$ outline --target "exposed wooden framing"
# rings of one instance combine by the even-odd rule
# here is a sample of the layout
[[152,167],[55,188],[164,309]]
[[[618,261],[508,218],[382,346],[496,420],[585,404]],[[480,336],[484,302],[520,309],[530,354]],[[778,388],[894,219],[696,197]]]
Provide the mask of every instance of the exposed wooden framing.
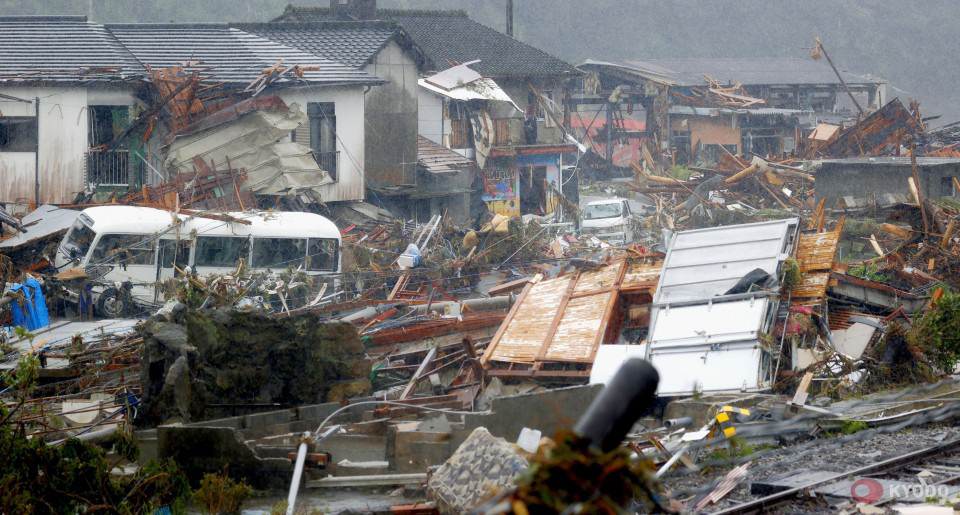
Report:
[[531,377],[546,378],[553,377],[553,378],[576,379],[589,377],[591,371],[587,370],[544,370],[522,369],[517,370],[499,369],[491,369],[487,370],[487,377],[515,378],[533,378]]
[[488,296],[500,296],[521,288],[529,282],[531,278],[529,277],[526,277],[510,281],[491,287],[488,292]]
[[911,164],[911,172],[914,183],[916,187],[916,193],[922,217],[925,234],[929,234],[929,229],[926,212],[924,205],[923,193],[917,170],[916,155],[916,148],[914,143],[911,143],[911,150],[910,154]]

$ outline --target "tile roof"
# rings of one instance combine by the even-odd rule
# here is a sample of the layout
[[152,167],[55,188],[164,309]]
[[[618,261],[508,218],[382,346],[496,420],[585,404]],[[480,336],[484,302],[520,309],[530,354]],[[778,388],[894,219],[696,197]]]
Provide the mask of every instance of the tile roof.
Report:
[[[785,84],[840,84],[837,76],[825,61],[815,61],[809,58],[680,58],[678,59],[636,59],[605,61],[588,60],[579,67],[601,67],[606,66],[620,68],[646,75],[663,78],[668,83],[684,86],[706,86],[706,74],[722,83],[750,85]],[[865,84],[882,82],[881,80],[841,71],[848,84]]]
[[422,136],[418,136],[418,165],[424,168],[427,172],[434,173],[440,173],[457,172],[473,168],[475,165],[474,161],[465,157]]
[[[331,60],[325,59],[244,31],[221,24],[107,24],[106,29],[140,62],[153,68],[164,68],[190,61],[200,62],[204,67],[217,66],[211,72],[220,81],[231,83],[248,83],[260,76],[262,69],[271,67],[281,60],[287,65],[296,65],[317,67],[304,72],[302,80],[313,83],[340,84],[370,84],[384,82],[363,72]],[[296,77],[285,77],[279,81],[294,82]]]
[[69,82],[84,81],[99,78],[119,79],[143,73],[143,69],[101,25],[89,22],[82,16],[1,16],[0,21],[0,81],[38,81]]
[[382,22],[367,23],[361,22],[331,22],[327,23],[253,23],[231,24],[232,27],[260,36],[290,47],[341,63],[355,69],[360,69],[370,62],[383,47],[399,33],[396,25]]
[[[479,63],[470,66],[485,76],[493,78],[514,77],[575,76],[581,73],[571,65],[541,50],[526,44],[470,19],[464,11],[431,11],[381,9],[377,10],[378,20],[394,22],[400,25],[423,51],[435,71],[440,71],[455,65],[479,59]],[[283,15],[274,20],[278,22],[317,22],[337,20],[345,20],[326,8],[297,7],[289,5]]]

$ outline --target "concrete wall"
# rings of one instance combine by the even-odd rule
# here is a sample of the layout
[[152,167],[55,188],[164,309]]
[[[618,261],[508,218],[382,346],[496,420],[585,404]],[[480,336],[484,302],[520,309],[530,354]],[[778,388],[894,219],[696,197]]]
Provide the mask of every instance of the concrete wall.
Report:
[[[84,178],[85,154],[88,148],[88,105],[132,105],[132,90],[107,90],[93,91],[86,87],[75,88],[61,87],[5,87],[0,87],[0,93],[25,99],[40,97],[39,132],[39,169],[40,202],[64,203],[73,201],[77,193],[84,189]],[[9,203],[34,200],[35,172],[35,152],[0,152],[0,202]],[[4,116],[35,116],[36,105],[0,98],[0,113]]]
[[[586,385],[557,389],[546,392],[518,395],[493,399],[490,414],[473,414],[464,416],[465,431],[467,435],[476,427],[485,427],[492,435],[502,437],[511,442],[515,442],[524,427],[540,430],[544,436],[554,436],[557,431],[562,429],[571,430],[577,421],[593,400],[603,390],[603,385]],[[453,442],[455,448],[461,442]]]
[[[495,80],[508,95],[521,110],[526,108],[528,96],[530,92],[530,82],[519,79],[510,79],[503,78]],[[494,103],[501,105],[490,115],[496,118],[508,117],[517,119],[517,123],[510,123],[510,139],[517,144],[525,144],[523,132],[523,112],[518,112],[514,107],[504,103]],[[538,121],[538,130],[536,144],[547,144],[566,143],[562,129],[556,126],[547,114],[543,119]],[[553,98],[558,107],[562,105],[562,80],[540,80],[533,83],[537,90],[545,94],[552,92]],[[562,112],[554,112],[557,119],[562,122]]]
[[306,87],[278,89],[277,93],[286,104],[296,103],[306,112],[308,102],[331,102],[335,103],[337,142],[337,151],[339,151],[339,168],[338,179],[336,183],[319,188],[321,199],[325,202],[361,200],[365,199],[365,125],[364,120],[365,102],[363,86],[343,86],[335,87],[310,86]]
[[[856,163],[833,163],[825,162],[816,175],[816,202],[827,197],[827,207],[834,207],[837,201],[848,195],[859,200],[871,195],[878,197],[887,194],[910,195],[908,180],[911,176],[911,166],[907,163],[878,163],[874,164]],[[918,173],[924,198],[935,199],[942,197],[948,190],[952,196],[956,196],[956,189],[942,186],[942,180],[954,177],[960,178],[960,163],[936,165],[918,165]]]
[[365,68],[366,73],[391,81],[387,84],[372,87],[366,94],[366,140],[365,144],[366,154],[365,168],[368,187],[415,185],[417,180],[416,170],[418,121],[418,69],[415,59],[392,40],[380,52],[374,61]]

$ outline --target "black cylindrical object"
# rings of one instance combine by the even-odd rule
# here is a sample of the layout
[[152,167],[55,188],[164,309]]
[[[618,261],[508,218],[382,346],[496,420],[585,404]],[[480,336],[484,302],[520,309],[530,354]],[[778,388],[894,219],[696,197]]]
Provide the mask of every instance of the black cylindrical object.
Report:
[[591,404],[575,426],[574,431],[577,435],[589,441],[591,446],[598,447],[604,452],[608,452],[618,447],[634,423],[654,400],[659,378],[658,373],[652,365],[642,359],[634,358],[624,362],[617,373],[600,394]]

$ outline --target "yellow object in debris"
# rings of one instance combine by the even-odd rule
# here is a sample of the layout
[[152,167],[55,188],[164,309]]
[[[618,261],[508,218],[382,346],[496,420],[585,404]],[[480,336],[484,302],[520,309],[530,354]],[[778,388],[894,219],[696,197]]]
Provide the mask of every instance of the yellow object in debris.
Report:
[[471,230],[464,236],[463,241],[463,249],[470,249],[476,247],[480,241],[479,237],[475,231]]

